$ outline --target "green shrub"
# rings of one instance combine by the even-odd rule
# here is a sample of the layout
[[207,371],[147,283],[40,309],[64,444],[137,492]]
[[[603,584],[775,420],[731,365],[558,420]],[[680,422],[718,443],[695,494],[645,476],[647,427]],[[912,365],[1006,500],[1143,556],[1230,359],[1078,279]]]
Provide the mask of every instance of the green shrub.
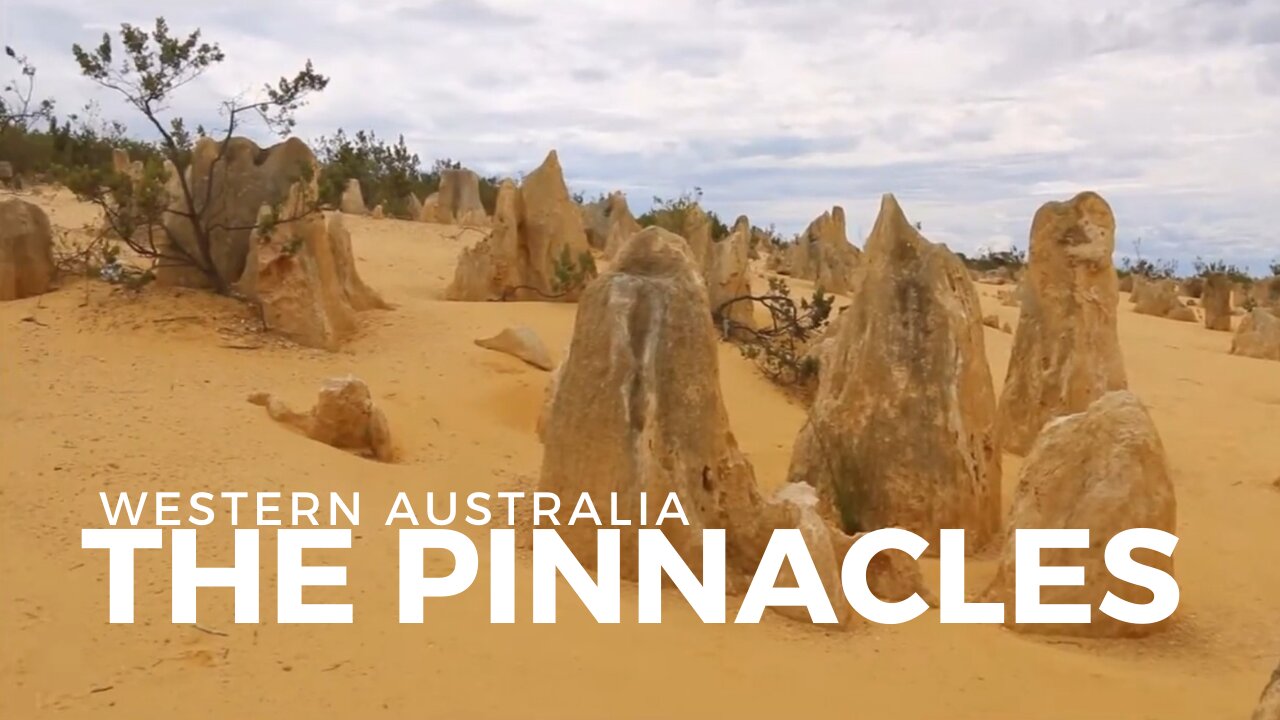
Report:
[[[702,197],[702,189],[695,187],[693,191],[687,191],[673,199],[665,199],[655,196],[650,210],[639,216],[637,220],[641,227],[657,226],[676,234],[683,235],[688,214],[695,206],[699,205]],[[711,223],[711,240],[718,240],[728,236],[730,230],[714,211],[704,211]]]

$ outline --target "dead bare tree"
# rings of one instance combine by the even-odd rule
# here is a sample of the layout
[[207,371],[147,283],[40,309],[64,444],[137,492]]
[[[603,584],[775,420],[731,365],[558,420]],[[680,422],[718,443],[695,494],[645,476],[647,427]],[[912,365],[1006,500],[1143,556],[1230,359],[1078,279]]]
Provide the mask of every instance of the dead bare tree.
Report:
[[[802,385],[813,376],[817,366],[806,356],[814,340],[826,329],[833,307],[834,297],[817,288],[811,298],[803,298],[797,303],[791,295],[790,287],[781,278],[769,278],[769,292],[763,295],[745,295],[729,299],[713,309],[713,320],[725,338],[736,343],[743,356],[753,360],[770,381],[789,387]],[[762,328],[750,327],[732,319],[726,309],[739,302],[762,305],[770,314],[770,323]]]

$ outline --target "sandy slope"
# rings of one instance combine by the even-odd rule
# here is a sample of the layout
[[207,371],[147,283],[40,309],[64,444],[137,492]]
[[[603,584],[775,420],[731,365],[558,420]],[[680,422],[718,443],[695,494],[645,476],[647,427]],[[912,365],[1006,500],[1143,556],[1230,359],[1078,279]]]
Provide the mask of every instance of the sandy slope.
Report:
[[[471,343],[514,322],[531,325],[559,355],[570,337],[574,307],[548,304],[446,304],[438,301],[461,243],[455,228],[355,219],[350,222],[361,271],[398,309],[366,315],[363,335],[337,355],[289,347],[245,332],[251,321],[235,303],[194,293],[155,290],[133,300],[96,283],[75,283],[44,297],[0,304],[0,717],[424,717],[775,716],[806,715],[911,718],[1245,718],[1280,654],[1280,494],[1270,485],[1280,471],[1280,364],[1228,356],[1229,335],[1133,313],[1122,299],[1121,334],[1132,388],[1149,404],[1168,450],[1179,495],[1180,543],[1176,558],[1184,600],[1174,631],[1149,641],[1118,643],[1039,641],[992,627],[941,626],[933,613],[906,626],[839,633],[771,617],[759,626],[705,626],[672,595],[661,626],[637,626],[626,587],[622,626],[597,626],[573,598],[562,600],[562,622],[551,627],[530,624],[526,558],[521,558],[517,625],[489,626],[486,571],[467,595],[429,604],[424,626],[396,624],[396,535],[379,525],[395,491],[532,488],[542,453],[532,431],[548,375]],[[350,588],[308,590],[307,601],[354,601],[357,622],[350,626],[282,626],[274,624],[274,542],[263,534],[262,625],[234,625],[230,590],[202,590],[199,625],[220,635],[169,623],[168,550],[138,556],[137,625],[107,625],[105,554],[79,550],[79,529],[104,525],[97,495],[100,490],[362,490],[366,518],[351,552],[319,551],[307,558],[348,564]],[[388,415],[405,462],[385,467],[315,444],[274,425],[244,396],[263,389],[308,405],[323,378],[350,372],[366,378]],[[783,482],[791,441],[804,416],[727,345],[721,351],[722,383],[735,433],[765,487]],[[229,527],[202,530],[201,564],[231,564]],[[997,386],[1004,377],[1012,337],[989,329],[988,351]],[[56,224],[72,227],[92,216],[64,199],[48,201]],[[1016,323],[1017,309],[998,306],[994,288],[981,287],[988,310]],[[991,562],[973,561],[968,574],[975,585],[988,576]],[[1006,458],[1006,488],[1016,481],[1016,458]]]

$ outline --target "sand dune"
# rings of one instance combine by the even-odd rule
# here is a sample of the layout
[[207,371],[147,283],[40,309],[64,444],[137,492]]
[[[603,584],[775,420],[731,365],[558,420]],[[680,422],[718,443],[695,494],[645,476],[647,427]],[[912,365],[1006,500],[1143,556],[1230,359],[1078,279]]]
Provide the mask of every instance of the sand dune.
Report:
[[[1230,334],[1137,314],[1121,299],[1120,334],[1131,387],[1149,406],[1167,449],[1179,500],[1178,576],[1184,597],[1172,631],[1142,642],[1056,641],[1019,636],[997,627],[939,625],[934,612],[906,626],[836,632],[771,616],[758,626],[706,626],[672,593],[662,626],[636,626],[634,593],[625,588],[622,626],[598,626],[572,596],[561,595],[561,623],[547,627],[530,624],[526,557],[522,557],[515,626],[489,625],[484,559],[476,587],[459,598],[430,602],[423,626],[396,624],[396,536],[375,517],[398,491],[532,489],[542,453],[533,430],[549,374],[471,343],[508,325],[528,324],[560,359],[571,335],[575,306],[545,303],[447,303],[440,301],[460,245],[475,239],[452,227],[354,217],[348,219],[361,275],[397,308],[364,314],[362,334],[337,354],[298,348],[255,334],[252,315],[234,301],[157,287],[135,298],[97,282],[71,281],[49,295],[0,304],[0,649],[0,717],[588,717],[853,715],[902,718],[1246,718],[1280,654],[1280,562],[1280,492],[1272,485],[1280,473],[1280,364],[1228,355]],[[200,629],[171,624],[167,552],[139,554],[135,626],[107,625],[106,556],[79,548],[79,529],[103,525],[97,492],[127,490],[361,490],[370,514],[350,551],[316,551],[314,559],[348,564],[348,588],[307,590],[308,602],[354,602],[357,622],[349,626],[282,626],[274,623],[273,539],[264,534],[263,624],[235,626],[228,589],[200,593]],[[244,397],[264,389],[307,407],[324,378],[353,372],[366,380],[387,415],[402,456],[398,465],[377,464],[314,443],[275,425]],[[721,346],[721,379],[732,428],[765,488],[784,482],[793,439],[806,414],[728,345]],[[230,565],[230,528],[218,525],[201,532],[201,564]],[[41,199],[56,226],[73,227],[92,218],[87,209],[60,196]],[[1013,337],[989,328],[985,340],[997,392],[1003,380]],[[1000,306],[994,287],[980,286],[985,310],[1016,326],[1018,309]],[[969,564],[970,588],[991,575],[993,560],[979,557]],[[1006,502],[1017,479],[1017,457],[1005,456]],[[936,582],[936,562],[924,561],[925,576]]]

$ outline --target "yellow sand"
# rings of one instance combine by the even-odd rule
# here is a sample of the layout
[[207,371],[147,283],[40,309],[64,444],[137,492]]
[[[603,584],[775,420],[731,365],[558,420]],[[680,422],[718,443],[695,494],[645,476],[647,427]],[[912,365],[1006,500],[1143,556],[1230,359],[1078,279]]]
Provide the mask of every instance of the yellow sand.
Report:
[[[570,338],[575,306],[537,303],[463,304],[440,302],[459,248],[478,235],[444,227],[388,220],[350,220],[360,272],[398,308],[364,315],[362,335],[338,354],[294,348],[253,333],[253,317],[236,302],[194,292],[152,289],[135,298],[97,282],[71,282],[47,296],[0,304],[0,718],[602,717],[606,716],[988,718],[1245,718],[1280,655],[1280,494],[1280,364],[1227,355],[1231,336],[1194,325],[1135,315],[1122,297],[1120,330],[1131,386],[1150,407],[1168,451],[1180,506],[1176,565],[1184,600],[1171,633],[1137,642],[1054,641],[1021,636],[997,627],[940,625],[935,611],[906,626],[840,632],[769,616],[758,626],[703,626],[677,595],[668,595],[663,625],[636,626],[634,586],[624,586],[623,625],[597,626],[571,595],[561,594],[561,623],[537,627],[529,622],[528,556],[520,556],[516,626],[488,625],[487,565],[473,589],[460,598],[429,602],[425,625],[397,624],[396,534],[379,523],[395,491],[533,489],[542,453],[533,431],[548,374],[471,343],[508,325],[527,323],[559,357]],[[262,624],[236,626],[229,589],[200,591],[200,629],[170,624],[168,549],[138,555],[136,625],[107,624],[106,553],[79,549],[81,528],[104,526],[97,491],[361,490],[366,518],[351,551],[309,551],[307,561],[348,564],[349,588],[307,590],[309,602],[354,602],[353,626],[275,625],[274,541],[263,533]],[[314,443],[273,424],[246,396],[264,389],[306,408],[324,378],[351,372],[366,379],[387,414],[404,463],[382,466]],[[721,382],[735,434],[765,487],[781,484],[804,409],[786,399],[729,346],[721,347]],[[230,529],[222,526],[201,530],[201,564],[230,565]],[[61,195],[41,200],[62,228],[92,220],[92,212]],[[1004,377],[1012,336],[988,329],[987,348],[997,388]],[[999,306],[994,287],[980,286],[987,310],[1016,325],[1017,309]],[[990,576],[990,560],[970,563],[971,588]],[[1005,457],[1006,497],[1016,482],[1017,458]]]

